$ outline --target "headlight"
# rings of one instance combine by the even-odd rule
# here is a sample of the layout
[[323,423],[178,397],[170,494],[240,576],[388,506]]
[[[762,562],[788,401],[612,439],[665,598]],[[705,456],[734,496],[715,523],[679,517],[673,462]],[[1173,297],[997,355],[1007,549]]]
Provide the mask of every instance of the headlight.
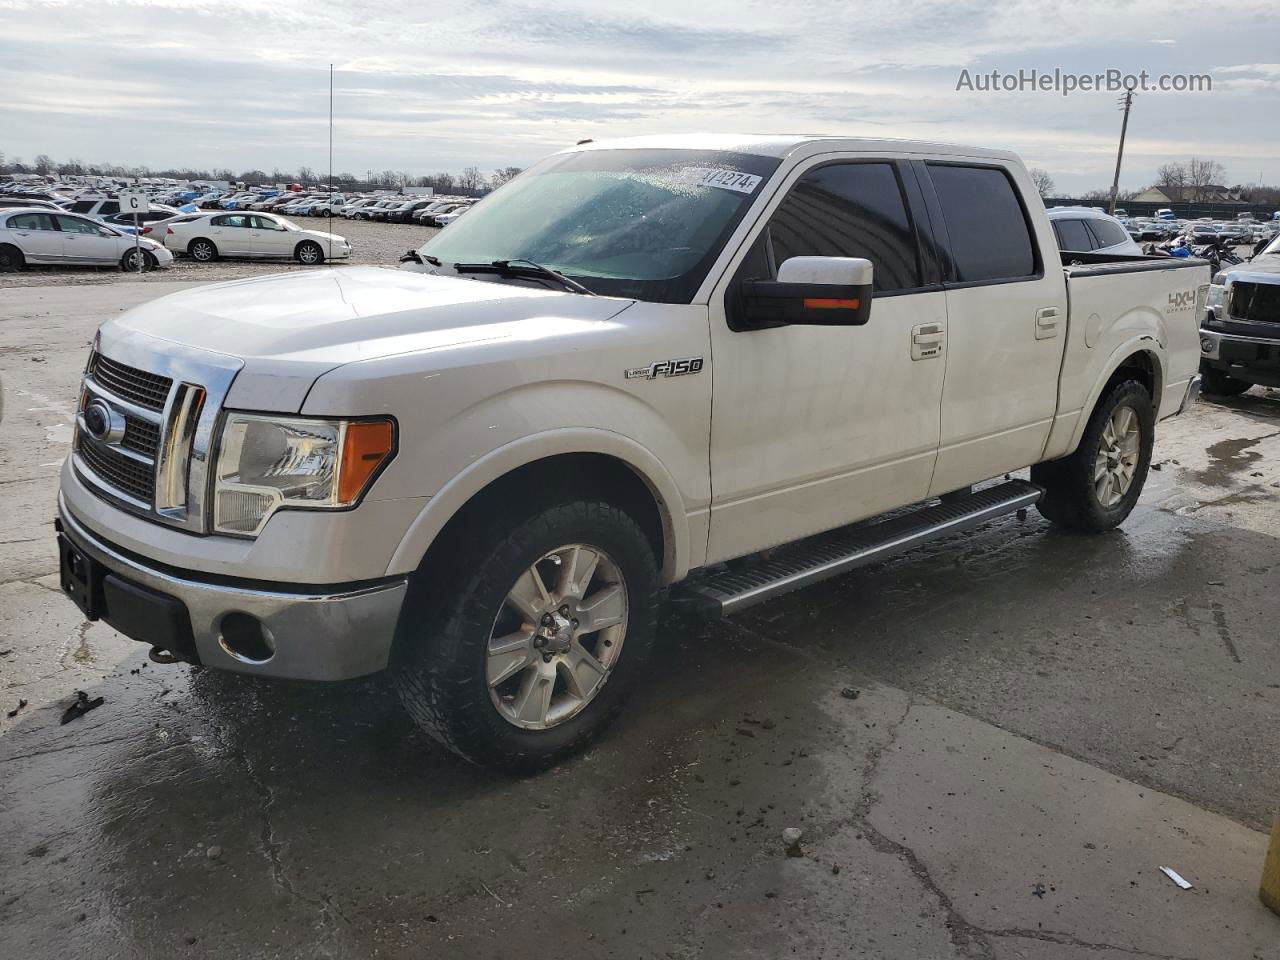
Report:
[[1225,285],[1218,283],[1214,283],[1209,286],[1208,293],[1206,300],[1206,308],[1211,309],[1224,306],[1226,297],[1225,290]]
[[215,469],[213,528],[215,532],[255,537],[276,509],[339,509],[355,505],[379,469],[392,457],[395,446],[395,426],[392,420],[328,420],[229,413],[223,424]]

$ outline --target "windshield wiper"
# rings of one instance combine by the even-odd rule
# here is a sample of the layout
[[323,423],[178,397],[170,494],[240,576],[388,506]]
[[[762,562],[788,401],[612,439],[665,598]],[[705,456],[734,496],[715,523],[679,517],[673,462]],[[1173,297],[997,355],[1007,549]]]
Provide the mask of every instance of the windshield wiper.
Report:
[[400,258],[399,262],[412,262],[420,264],[426,263],[435,266],[440,266],[442,261],[431,255],[423,255],[418,253],[418,251],[412,249]]
[[493,273],[516,276],[543,277],[553,280],[570,291],[589,296],[596,296],[591,290],[560,272],[527,259],[521,258],[509,260],[497,260],[486,263],[454,263],[454,268],[457,273]]

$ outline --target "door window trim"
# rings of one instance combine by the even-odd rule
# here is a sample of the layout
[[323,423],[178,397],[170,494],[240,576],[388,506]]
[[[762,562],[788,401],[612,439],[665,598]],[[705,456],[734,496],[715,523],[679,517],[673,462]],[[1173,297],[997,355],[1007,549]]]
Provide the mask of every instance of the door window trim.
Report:
[[[1041,281],[1046,276],[1044,261],[1038,236],[1022,195],[1007,166],[998,163],[975,160],[923,159],[910,161],[916,172],[935,231],[934,238],[937,247],[946,252],[946,264],[940,264],[941,287],[946,290],[956,290],[974,287]],[[928,170],[929,166],[945,166],[997,170],[1006,178],[1022,213],[1033,255],[1033,273],[1013,277],[963,281],[954,279],[955,260],[952,254],[952,244],[932,177]]]

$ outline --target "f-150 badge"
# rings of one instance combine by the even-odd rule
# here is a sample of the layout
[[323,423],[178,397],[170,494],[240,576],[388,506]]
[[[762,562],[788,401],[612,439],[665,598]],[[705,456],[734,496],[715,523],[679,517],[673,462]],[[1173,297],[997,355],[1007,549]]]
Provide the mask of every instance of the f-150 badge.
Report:
[[696,374],[702,370],[704,365],[704,357],[694,357],[678,359],[655,361],[646,367],[628,368],[625,372],[626,379],[642,379],[651,380],[661,377],[671,377]]

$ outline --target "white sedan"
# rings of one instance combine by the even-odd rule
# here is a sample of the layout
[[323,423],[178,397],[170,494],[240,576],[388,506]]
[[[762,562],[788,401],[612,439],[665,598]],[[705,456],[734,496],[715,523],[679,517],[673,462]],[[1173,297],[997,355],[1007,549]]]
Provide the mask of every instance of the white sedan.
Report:
[[247,212],[225,212],[208,214],[168,225],[163,240],[166,247],[175,253],[185,253],[198,262],[210,262],[220,257],[258,257],[295,259],[305,265],[317,265],[328,259],[348,258],[351,252],[351,245],[345,238],[327,232],[301,229],[287,219],[271,214]]
[[174,256],[161,245],[148,238],[133,238],[87,217],[66,213],[51,213],[43,208],[0,210],[0,272],[16,271],[27,265],[79,265],[94,266],[117,265],[128,271],[137,270],[140,256],[144,270],[172,266]]

